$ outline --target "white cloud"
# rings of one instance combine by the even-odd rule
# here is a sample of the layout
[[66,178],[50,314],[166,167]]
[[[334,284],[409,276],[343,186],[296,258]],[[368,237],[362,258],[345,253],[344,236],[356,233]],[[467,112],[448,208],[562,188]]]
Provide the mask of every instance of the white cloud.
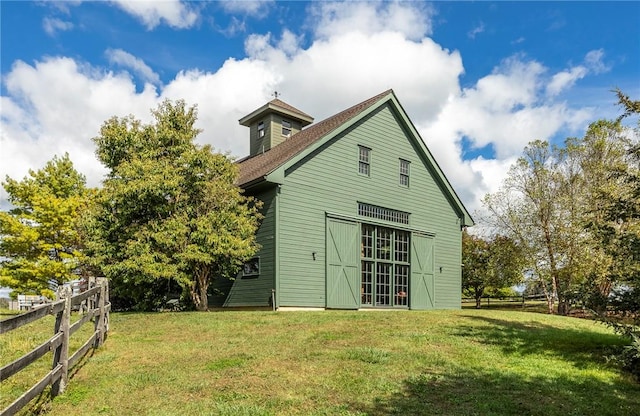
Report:
[[195,24],[198,18],[198,13],[190,6],[185,2],[178,0],[146,1],[125,0],[113,0],[121,9],[134,16],[144,24],[148,30],[154,29],[164,21],[168,25],[174,28],[183,29],[191,27]]
[[247,55],[255,59],[266,59],[266,55],[271,51],[275,51],[271,44],[271,32],[263,35],[253,34],[249,35],[245,41],[245,51]]
[[145,81],[158,86],[161,82],[158,74],[153,71],[149,66],[145,64],[143,60],[138,58],[127,52],[120,49],[108,49],[105,53],[110,63],[122,66],[126,68],[130,68],[133,72],[137,74]]
[[247,128],[238,124],[239,119],[270,99],[270,95],[275,89],[280,78],[274,70],[261,61],[241,60],[228,59],[216,73],[210,73],[192,70],[182,72],[163,89],[162,98],[183,99],[189,104],[198,104],[198,120],[197,127],[204,130],[197,139],[201,143],[212,144],[216,150],[238,156],[246,156],[249,148]]
[[584,61],[589,70],[596,74],[604,73],[610,71],[611,67],[603,62],[604,54],[605,54],[603,49],[589,51],[586,55]]
[[289,30],[285,30],[282,35],[280,40],[278,43],[278,49],[283,51],[286,55],[292,55],[298,52],[300,43],[300,38],[290,31]]
[[558,73],[553,76],[550,83],[546,86],[546,92],[548,96],[555,96],[564,90],[573,86],[577,80],[584,78],[588,71],[585,67],[581,66],[577,66]]
[[57,18],[50,18],[48,17],[43,19],[43,28],[49,36],[54,36],[60,31],[67,31],[73,29],[74,25],[70,22],[67,22]]
[[[16,62],[4,79],[8,95],[2,97],[2,116],[0,120],[1,142],[0,163],[0,176],[3,181],[6,174],[14,178],[23,178],[30,168],[38,169],[54,156],[68,152],[78,170],[87,176],[89,184],[96,187],[105,171],[93,156],[94,150],[92,138],[96,136],[102,123],[113,115],[123,116],[132,113],[149,121],[149,109],[155,106],[157,99],[154,88],[146,88],[138,94],[129,76],[99,70],[76,62],[69,58],[48,58],[32,66],[20,61]],[[4,190],[0,190],[0,203],[6,201]]]
[[60,12],[67,15],[70,14],[70,8],[75,7],[81,4],[84,0],[66,0],[64,1],[55,1],[47,2],[47,5]]
[[266,17],[270,6],[275,2],[271,0],[256,1],[246,0],[228,0],[219,2],[220,7],[228,13],[243,14],[254,17]]
[[558,73],[553,76],[546,89],[546,94],[552,97],[573,86],[575,82],[583,78],[589,73],[600,74],[608,71],[612,68],[603,62],[604,55],[604,51],[600,49],[589,51],[585,56],[583,65],[574,66]]
[[483,22],[482,22],[477,26],[473,28],[473,29],[468,32],[467,36],[472,39],[476,39],[474,38],[479,34],[484,32],[485,31],[485,27]]
[[494,112],[503,111],[510,111],[520,106],[526,106],[534,104],[538,98],[537,91],[541,83],[541,75],[545,72],[545,68],[539,63],[535,61],[526,61],[520,56],[516,55],[506,59],[498,66],[494,68],[491,74],[479,79],[474,88],[468,88],[463,91],[463,97],[477,105],[481,104]]
[[[544,93],[556,76],[548,77],[546,68],[538,62],[516,55],[504,61],[488,75],[478,80],[475,85],[451,95],[433,122],[420,124],[420,129],[426,142],[470,210],[480,209],[482,196],[488,192],[496,192],[510,165],[530,141],[538,139],[547,140],[562,130],[575,130],[585,125],[592,115],[589,109],[571,109],[565,104],[548,100]],[[464,136],[473,147],[480,148],[491,145],[495,153],[495,159],[478,158],[465,161],[461,160],[461,144]]]
[[[127,72],[113,72],[62,57],[45,59],[32,65],[18,61],[4,77],[7,95],[2,97],[0,176],[23,177],[29,168],[39,168],[54,155],[68,151],[77,168],[87,176],[91,185],[97,185],[104,171],[95,159],[92,138],[96,136],[102,123],[113,115],[121,116],[132,114],[146,122],[150,121],[150,112],[163,98],[184,99],[190,104],[198,104],[199,118],[197,127],[204,130],[197,140],[239,157],[248,153],[248,131],[236,121],[272,98],[273,91],[279,91],[282,99],[320,120],[384,90],[393,88],[417,128],[455,188],[471,211],[477,209],[484,193],[496,190],[509,165],[530,140],[549,138],[561,130],[583,127],[590,115],[589,109],[571,109],[545,92],[570,87],[572,82],[561,82],[564,75],[552,74],[540,63],[519,55],[508,58],[469,88],[461,88],[459,81],[465,69],[459,52],[447,50],[423,35],[430,33],[431,11],[419,3],[369,3],[313,4],[318,22],[315,38],[304,48],[298,35],[285,29],[280,35],[252,34],[245,41],[246,58],[239,60],[230,58],[217,70],[209,72],[188,68],[157,89],[148,83],[141,92]],[[139,59],[123,51],[109,51],[114,62],[142,75],[143,79],[155,79],[155,72]],[[471,145],[480,148],[489,145],[495,150],[495,158],[462,159],[462,137]],[[589,62],[602,61],[594,52]],[[399,23],[404,17],[408,23],[403,28]]]
[[309,10],[312,23],[317,37],[322,38],[329,38],[336,35],[340,35],[356,31],[368,34],[378,33],[384,31],[389,31],[401,33],[409,40],[419,40],[432,33],[432,25],[431,18],[434,10],[424,3],[416,2],[316,2]]
[[232,16],[230,21],[226,28],[220,30],[220,32],[229,37],[235,36],[237,34],[246,32],[246,24],[244,20],[240,20],[233,16]]

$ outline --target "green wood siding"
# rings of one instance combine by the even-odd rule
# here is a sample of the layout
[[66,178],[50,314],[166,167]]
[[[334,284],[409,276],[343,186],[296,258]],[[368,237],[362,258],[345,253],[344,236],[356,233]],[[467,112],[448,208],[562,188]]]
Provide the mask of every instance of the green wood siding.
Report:
[[327,279],[326,277],[327,308],[356,309],[360,306],[360,276],[359,272],[360,254],[359,248],[360,240],[359,223],[327,218],[326,247],[327,262],[326,269]]
[[[300,121],[288,117],[277,113],[270,113],[261,118],[257,119],[250,127],[250,154],[253,155],[268,151],[275,146],[281,143],[302,129]],[[289,137],[282,135],[282,119],[288,120],[291,124],[291,133]],[[264,137],[260,138],[258,132],[258,125],[261,121],[264,123],[265,133]]]
[[[409,227],[434,233],[434,266],[435,308],[460,308],[461,238],[460,223],[454,209],[434,180],[434,175],[417,151],[390,105],[386,104],[285,172],[285,178],[280,197],[279,230],[279,306],[322,307],[326,306],[325,253],[326,229],[326,212],[356,217],[358,201],[411,213]],[[371,148],[371,172],[369,178],[358,173],[358,144]],[[410,183],[409,188],[399,185],[399,158],[411,162]]]
[[232,284],[227,286],[225,291],[223,283],[219,287],[225,295],[223,306],[227,307],[248,306],[269,306],[271,291],[275,286],[275,262],[276,210],[277,188],[274,187],[255,196],[263,202],[261,212],[264,216],[256,236],[258,242],[262,247],[256,256],[260,258],[260,273],[257,277],[243,278],[241,272]]

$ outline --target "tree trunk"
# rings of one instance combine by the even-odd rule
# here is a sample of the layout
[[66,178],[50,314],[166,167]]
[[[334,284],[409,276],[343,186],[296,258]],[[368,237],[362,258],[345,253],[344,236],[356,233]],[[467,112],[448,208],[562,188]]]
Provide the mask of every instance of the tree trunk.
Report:
[[561,315],[565,316],[569,314],[570,309],[570,305],[568,301],[564,299],[558,301],[558,314]]
[[209,275],[209,267],[204,266],[197,270],[195,274],[195,278],[191,288],[191,295],[195,306],[198,311],[208,311],[208,297]]
[[543,281],[542,286],[542,287],[545,298],[547,302],[548,311],[549,315],[554,313],[554,294],[549,292],[546,286]]
[[484,287],[475,287],[475,292],[474,290],[476,306],[475,307],[476,309],[480,309],[481,307],[481,301],[484,291]]
[[197,307],[197,310],[202,311],[208,311],[208,284],[205,282],[200,282],[199,289],[200,289],[200,293],[199,295],[200,299],[200,303]]
[[558,294],[558,290],[559,274],[556,264],[555,253],[552,242],[551,233],[549,228],[545,222],[544,231],[545,241],[549,260],[552,288],[552,293],[547,297],[549,310],[550,315],[554,313],[553,305],[554,301]]
[[547,302],[548,312],[550,314],[554,314],[554,302],[553,295],[552,295],[545,293],[546,298]]

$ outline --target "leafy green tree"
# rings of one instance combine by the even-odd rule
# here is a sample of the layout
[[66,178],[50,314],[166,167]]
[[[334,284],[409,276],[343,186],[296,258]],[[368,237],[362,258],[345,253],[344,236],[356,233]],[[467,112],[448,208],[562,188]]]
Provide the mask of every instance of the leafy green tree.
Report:
[[613,92],[615,93],[618,99],[618,105],[622,107],[624,111],[618,120],[621,120],[626,117],[631,116],[636,116],[640,115],[640,100],[632,100],[629,96],[625,94],[617,87]]
[[[600,242],[611,254],[611,267],[616,283],[611,296],[604,299],[607,306],[600,314],[601,320],[629,339],[630,344],[615,358],[640,380],[640,139],[640,100],[632,100],[617,88],[616,93],[619,105],[624,109],[624,113],[618,118],[618,123],[627,117],[637,117],[637,125],[633,132],[627,132],[633,139],[629,141],[627,148],[628,162],[625,169],[613,170],[610,174],[611,179],[621,181],[623,185],[618,192],[612,192],[608,189],[599,190],[604,202],[602,208],[603,214],[598,222],[589,223],[589,227]],[[613,317],[604,312],[611,309],[615,313]]]
[[9,196],[9,202],[15,207],[7,212],[0,212],[0,255],[2,259],[0,269],[0,286],[6,286],[14,289],[14,293],[39,294],[52,298],[54,294],[52,288],[65,282],[76,279],[82,259],[82,239],[79,231],[78,220],[86,205],[87,190],[85,186],[85,177],[75,170],[69,157],[67,153],[61,158],[55,157],[38,171],[29,170],[29,175],[20,182],[7,177],[3,185]]
[[523,280],[523,272],[526,264],[523,251],[509,237],[497,236],[490,241],[470,234],[464,229],[462,243],[462,258],[463,262],[462,285],[463,290],[471,294],[476,302],[476,308],[480,308],[482,295],[489,292],[495,293],[519,283]]
[[562,189],[556,162],[553,157],[553,149],[545,141],[534,141],[525,148],[523,155],[510,170],[501,190],[497,193],[487,195],[483,202],[490,214],[489,222],[500,233],[513,239],[530,257],[532,274],[538,279],[547,299],[550,314],[554,309],[555,299],[565,300],[562,295],[561,268],[561,247],[566,238],[565,222],[561,220],[562,214]]
[[526,252],[531,262],[532,279],[545,293],[550,314],[554,312],[555,302],[558,301],[558,313],[567,314],[572,304],[585,301],[587,292],[591,299],[606,299],[619,275],[612,267],[616,253],[611,244],[604,245],[594,232],[605,222],[604,208],[613,196],[624,193],[624,181],[612,172],[624,172],[628,166],[625,150],[628,140],[619,122],[602,120],[591,124],[583,139],[566,139],[564,147],[553,147],[542,141],[531,142],[525,149],[523,155],[513,167],[499,192],[485,197],[484,203],[490,213],[490,223],[505,235],[515,240]]
[[89,246],[96,265],[112,280],[115,293],[131,297],[133,302],[148,308],[156,301],[153,288],[163,287],[165,282],[175,282],[187,292],[198,310],[208,310],[207,292],[214,278],[233,278],[244,261],[253,256],[259,248],[254,238],[259,219],[259,202],[243,195],[235,183],[238,167],[225,155],[213,153],[210,146],[199,147],[193,142],[199,131],[194,126],[198,116],[195,107],[187,108],[183,101],[165,101],[153,112],[155,122],[146,126],[132,117],[110,119],[104,124],[96,141],[98,159],[110,170],[95,201],[94,213],[86,223],[91,242]]
[[586,272],[586,278],[579,293],[583,304],[599,312],[604,312],[607,302],[612,290],[626,272],[618,257],[620,253],[615,240],[611,238],[620,224],[613,224],[607,213],[610,204],[626,193],[629,187],[624,177],[629,168],[629,160],[627,156],[627,149],[630,143],[626,129],[617,121],[598,120],[590,125],[584,137],[578,144],[578,158],[580,162],[580,172],[582,184],[580,198],[582,208],[579,213],[582,227],[588,237],[581,249],[581,255],[592,259]]
[[486,271],[488,269],[489,257],[488,243],[483,239],[470,234],[464,229],[462,239],[462,291],[473,296],[476,302],[476,308],[480,308],[480,302],[487,284]]
[[640,324],[640,176],[640,100],[632,100],[620,91],[616,90],[620,105],[626,110],[621,117],[636,116],[635,140],[630,141],[627,148],[628,160],[628,169],[621,173],[617,173],[616,177],[621,178],[627,186],[623,192],[610,199],[610,203],[606,208],[606,215],[615,232],[615,244],[619,251],[615,261],[620,262],[621,280],[629,289],[629,295],[635,299],[630,303],[636,306],[626,311],[635,314],[636,324]]

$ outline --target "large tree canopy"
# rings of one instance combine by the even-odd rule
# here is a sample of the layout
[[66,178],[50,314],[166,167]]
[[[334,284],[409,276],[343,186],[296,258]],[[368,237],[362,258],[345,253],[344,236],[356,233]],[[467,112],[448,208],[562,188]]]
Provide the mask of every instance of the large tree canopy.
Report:
[[132,296],[137,304],[146,301],[151,289],[169,280],[177,283],[189,292],[196,307],[202,311],[208,308],[207,291],[214,278],[233,278],[243,262],[255,254],[258,248],[254,237],[259,221],[259,202],[244,196],[235,183],[238,168],[225,154],[213,153],[210,146],[200,147],[193,142],[199,132],[194,126],[198,116],[195,107],[187,108],[183,101],[174,102],[165,101],[153,112],[155,122],[146,126],[132,117],[110,119],[104,124],[96,141],[98,159],[110,170],[95,203],[95,209],[87,224],[91,240],[90,248],[95,262],[111,280],[116,294]]
[[[632,343],[616,358],[640,380],[640,142],[631,143],[628,149],[628,164],[625,170],[610,172],[611,176],[624,182],[622,192],[612,193],[606,189],[601,192],[605,197],[605,203],[602,207],[601,221],[590,225],[598,241],[612,253],[612,264],[617,280],[617,286],[613,292],[613,296],[607,297],[608,309],[616,313],[613,317],[608,314],[601,314],[600,318],[620,333],[629,338]],[[640,101],[631,99],[620,91],[616,90],[617,97],[624,111],[618,121],[622,120],[626,117],[636,117],[635,137],[640,136]],[[625,320],[619,320],[619,316],[624,316]]]
[[0,212],[0,257],[2,257],[0,272],[0,286],[6,286],[14,289],[14,293],[37,294],[53,297],[53,287],[77,278],[76,274],[81,261],[81,236],[78,231],[78,219],[86,201],[85,177],[75,170],[69,157],[66,153],[62,158],[55,157],[38,171],[29,170],[29,175],[20,182],[7,177],[3,185],[9,196],[9,202],[15,207],[8,212]]
[[617,121],[600,120],[591,124],[582,139],[566,139],[565,147],[553,147],[542,141],[531,142],[525,149],[523,155],[512,168],[500,191],[486,196],[484,203],[490,214],[489,222],[501,233],[517,242],[527,253],[533,278],[546,295],[550,312],[554,312],[554,305],[557,299],[559,313],[566,314],[575,299],[589,302],[591,307],[603,307],[612,289],[630,270],[631,265],[620,261],[621,250],[619,239],[611,238],[625,221],[614,224],[608,212],[612,204],[629,194],[633,185],[627,178],[632,167],[627,150],[635,144],[632,132]]

